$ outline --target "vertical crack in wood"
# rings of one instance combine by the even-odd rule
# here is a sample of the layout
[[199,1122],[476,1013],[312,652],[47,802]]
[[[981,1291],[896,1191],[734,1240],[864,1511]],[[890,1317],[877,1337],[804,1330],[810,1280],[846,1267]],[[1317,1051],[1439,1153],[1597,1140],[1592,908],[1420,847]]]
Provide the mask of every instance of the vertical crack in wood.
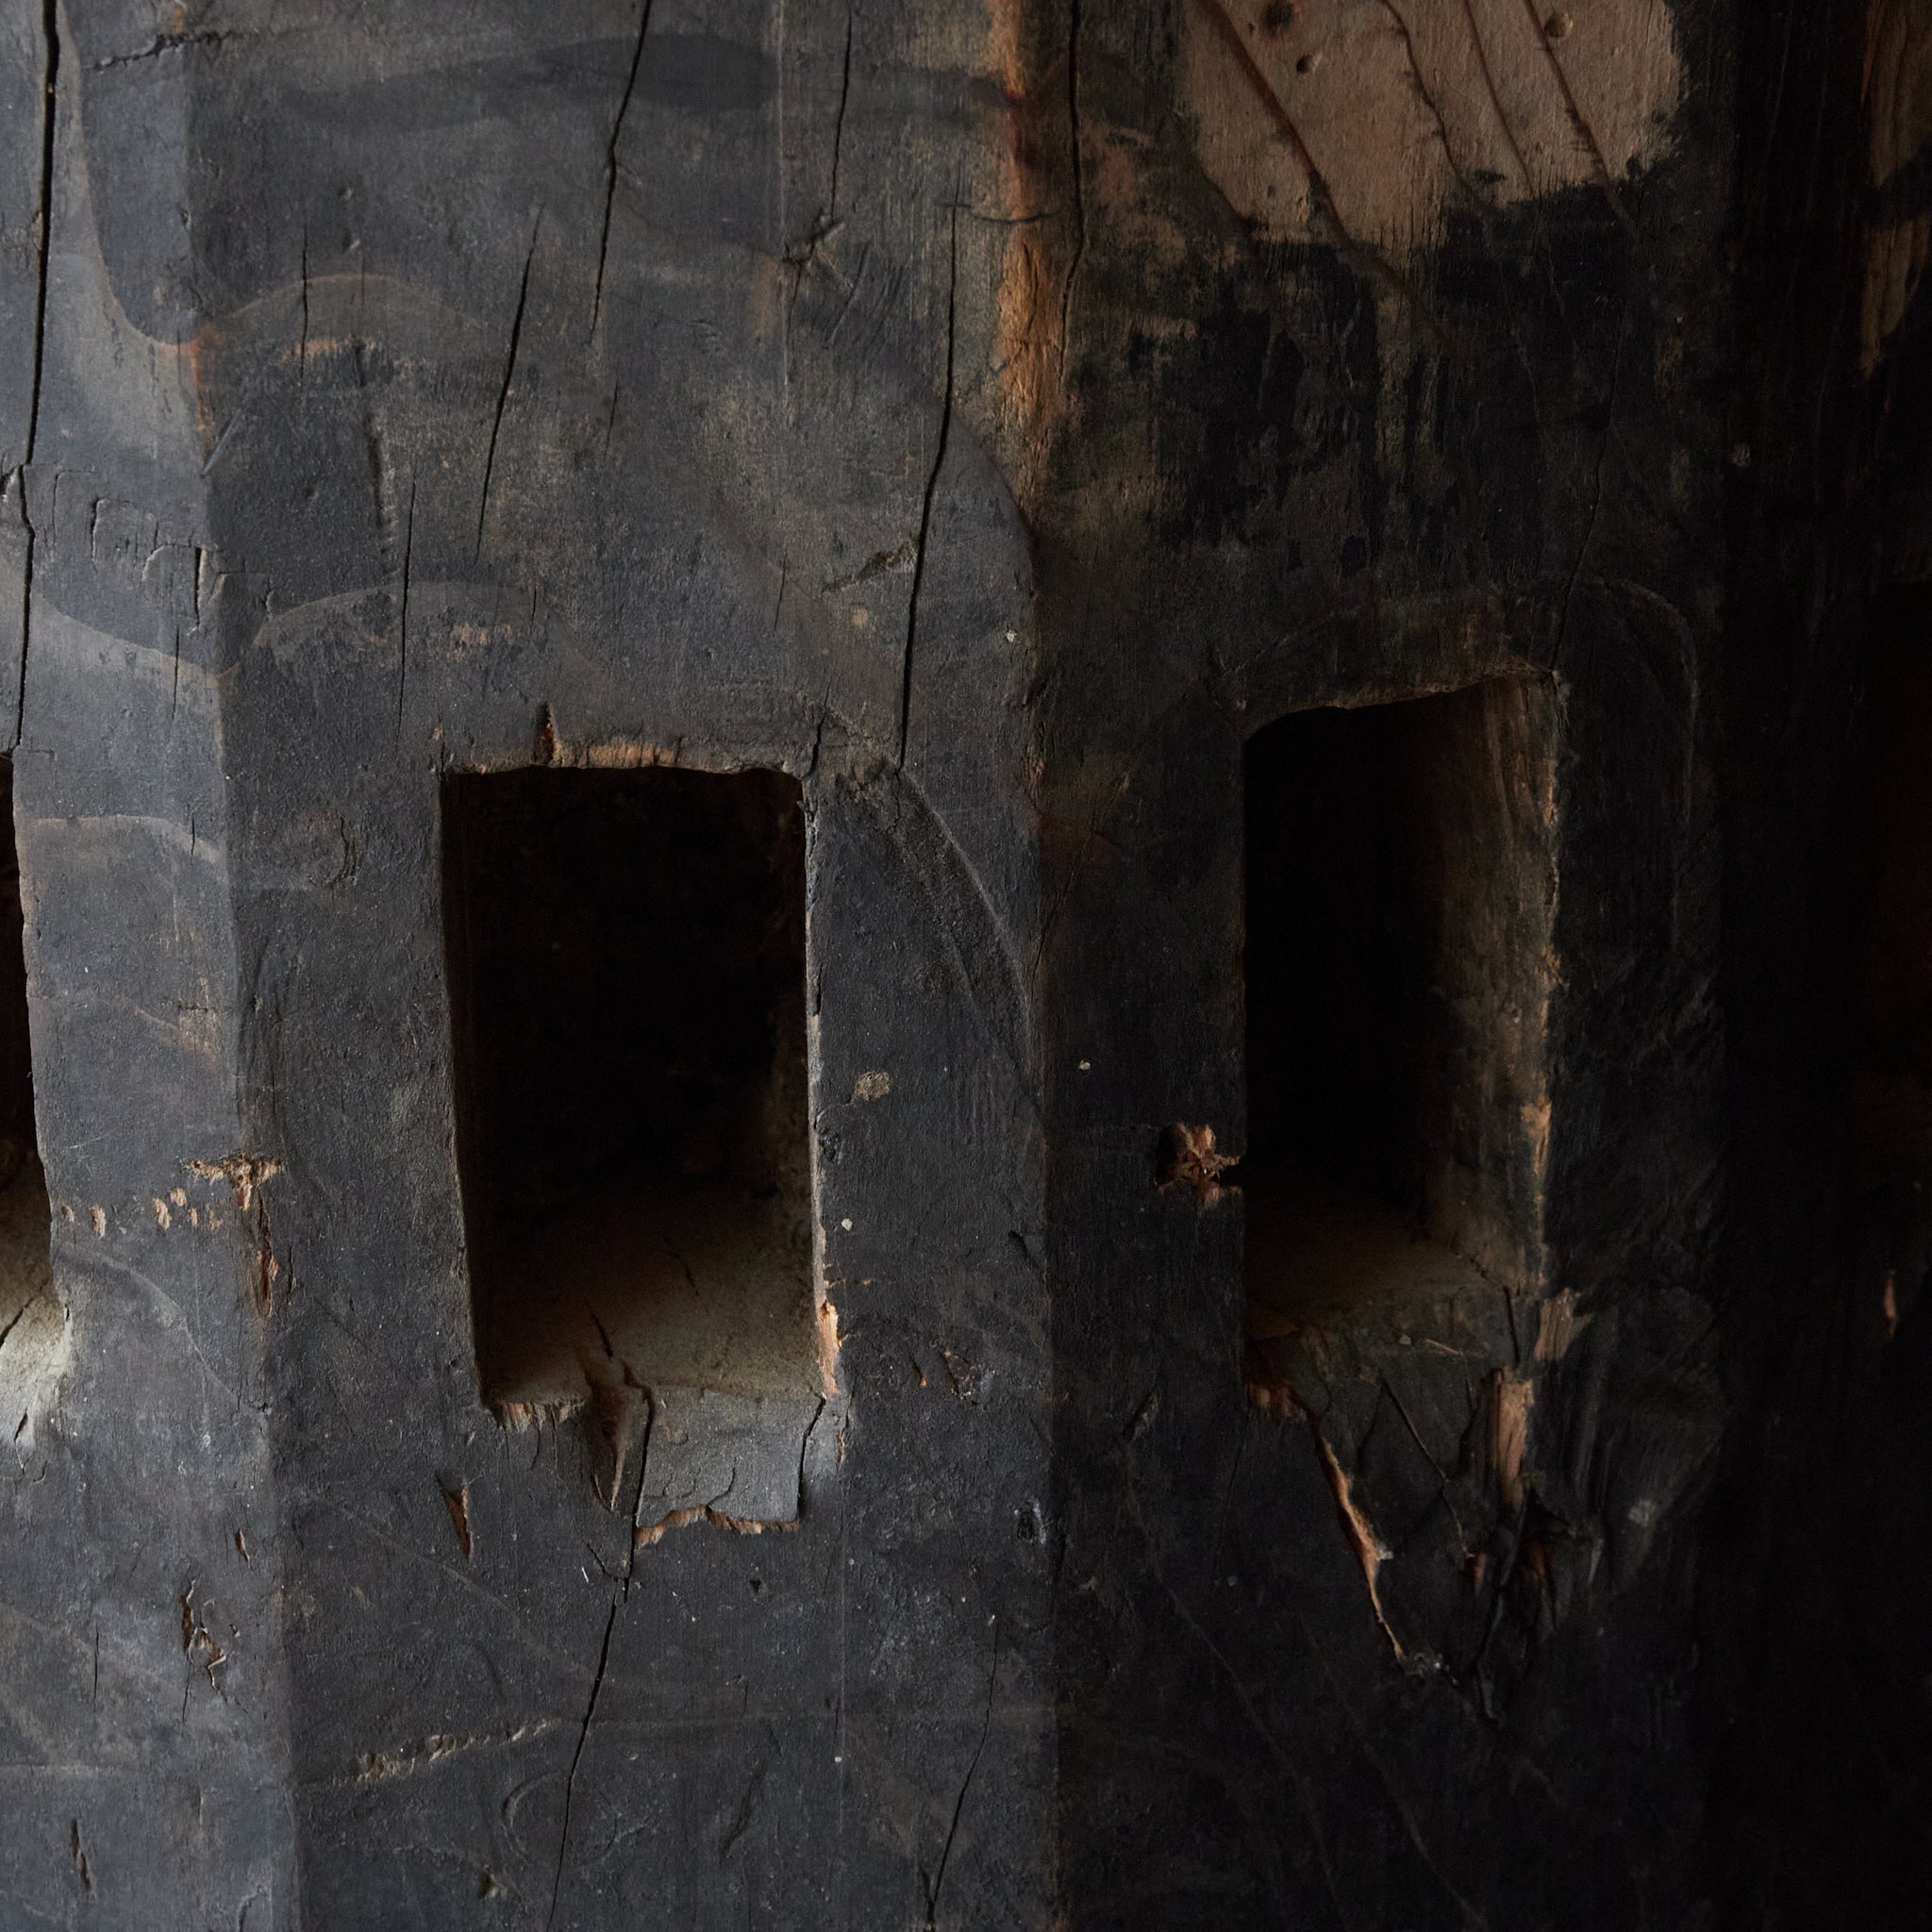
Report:
[[51,238],[51,222],[60,46],[58,21],[58,0],[43,0],[42,27],[44,47],[36,297],[30,391],[26,437],[22,461],[16,473],[24,531],[20,646],[16,712],[12,743],[17,747],[23,741],[33,591],[36,536],[27,507],[27,471],[35,458],[42,391]]
[[925,1932],[936,1932],[937,1907],[963,1807],[990,1733],[996,1687],[1000,1651],[1000,1630],[996,1618],[993,1624],[992,1657],[989,1674],[987,1696],[981,1729],[957,1794],[948,1830],[935,1872],[928,1880],[923,1870],[921,1874],[926,1900]]
[[411,477],[406,510],[406,525],[399,616],[399,650],[394,734],[399,741],[402,734],[407,682],[410,575],[413,541],[413,517],[416,485]]
[[1070,0],[1067,60],[1067,104],[1069,119],[1069,160],[1074,200],[1074,244],[1062,289],[1059,340],[1059,358],[1063,383],[1070,338],[1070,316],[1075,278],[1082,264],[1087,245],[1087,239],[1079,97],[1079,43],[1081,28],[1081,0]]
[[935,456],[925,484],[908,604],[902,668],[897,769],[903,772],[907,762],[915,646],[920,606],[936,491],[947,453],[954,401],[958,255],[958,196],[956,192],[951,213],[943,395]]
[[617,176],[619,145],[638,78],[654,0],[643,0],[636,40],[625,89],[608,142],[606,161],[606,187],[593,292],[593,304],[590,333],[593,341],[599,323]]
[[644,1407],[644,1422],[623,1570],[612,1595],[597,1663],[579,1734],[567,1774],[563,1812],[552,1894],[546,1923],[546,1932],[555,1926],[567,1857],[575,1784],[606,1677],[616,1621],[629,1595],[635,1571],[637,1549],[636,1531],[655,1416],[655,1401],[649,1389],[643,1389],[640,1396]]
[[827,213],[824,229],[827,234],[838,219],[838,192],[843,131],[850,89],[854,18],[853,9],[848,6],[842,62],[841,93],[835,122]]
[[605,1678],[614,1626],[623,1598],[614,1594],[608,1611],[594,1676],[580,1730],[567,1775],[561,1828],[551,1899],[545,1924],[547,1932],[555,1927],[568,1848],[575,1783]]
[[42,22],[45,54],[43,73],[35,326],[30,399],[24,464],[30,464],[35,457],[42,399],[51,236],[51,221],[60,44],[58,23],[58,0],[43,0]]
[[475,557],[480,558],[494,461],[502,422],[514,377],[527,297],[530,273],[541,221],[540,208],[521,279],[518,300],[513,315],[503,381],[496,403],[488,447],[478,515]]

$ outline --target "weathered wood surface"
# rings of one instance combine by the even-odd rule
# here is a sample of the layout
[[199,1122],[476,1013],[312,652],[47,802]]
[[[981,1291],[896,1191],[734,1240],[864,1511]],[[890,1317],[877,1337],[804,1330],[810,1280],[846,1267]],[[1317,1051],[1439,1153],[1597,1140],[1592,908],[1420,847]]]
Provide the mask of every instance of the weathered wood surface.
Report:
[[[1902,1714],[1923,1573],[1890,1510],[1924,1437],[1911,1280],[1844,1232],[1851,732],[1873,591],[1924,574],[1917,4],[1727,9],[1689,1],[1158,0],[858,8],[790,0],[572,0],[555,7],[10,5],[0,39],[0,571],[40,1141],[52,1205],[57,1340],[10,1379],[0,1592],[0,1925],[1616,1926],[1807,1923],[1886,1855],[1924,1879],[1899,1790],[1923,1791],[1924,1720]],[[479,1399],[464,1265],[437,853],[443,774],[535,763],[779,768],[805,786],[815,1207],[837,1375],[824,1405],[755,1444],[799,1472],[795,1526],[635,1528],[710,1456],[580,1410],[508,1428]],[[1241,747],[1288,710],[1399,699],[1509,675],[1557,720],[1550,1001],[1524,1256],[1483,1295],[1387,1302],[1300,1335],[1284,1379],[1257,1391],[1242,1362],[1240,1191],[1157,1182],[1174,1123],[1242,1149]],[[1830,1578],[1852,1522],[1899,1557],[1848,1609]],[[1855,1817],[1875,1763],[1892,1768],[1890,1839]],[[1838,1419],[1875,1387],[1876,1479]],[[1892,1318],[1842,1343],[1890,1266]]]

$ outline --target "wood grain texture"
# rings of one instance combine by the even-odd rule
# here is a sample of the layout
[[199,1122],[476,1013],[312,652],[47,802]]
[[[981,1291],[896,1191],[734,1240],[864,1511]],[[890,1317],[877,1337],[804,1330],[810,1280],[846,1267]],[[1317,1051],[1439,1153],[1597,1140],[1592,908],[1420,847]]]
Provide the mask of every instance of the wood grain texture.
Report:
[[[1874,587],[1924,569],[1924,327],[1911,255],[1911,10],[1589,4],[1024,0],[871,8],[788,0],[39,6],[8,0],[0,25],[0,557],[36,1115],[64,1352],[0,1478],[0,1925],[1457,1926],[1786,1924],[1874,1858],[1852,1801],[1924,1742],[1903,1716],[1839,1795],[1807,1740],[1859,1745],[1814,1633],[1855,1636],[1893,1696],[1920,1586],[1873,1559],[1855,1612],[1813,1556],[1903,1545],[1847,1444],[1915,1454],[1917,1302],[1848,1324],[1913,1246],[1845,1176],[1848,767]],[[666,767],[786,773],[803,800],[814,1360],[783,1399],[617,1386],[565,1326],[555,1386],[494,1413],[479,1378],[461,1196],[440,813],[452,774]],[[1458,958],[1429,985],[1473,1040],[1441,1172],[1484,1173],[1498,1108],[1519,1115],[1524,1159],[1439,1232],[1460,1259],[1270,1333],[1266,1375],[1243,1351],[1243,747],[1292,712],[1440,700],[1480,684],[1521,695],[1537,771],[1431,767],[1444,825],[1482,786],[1531,803],[1537,837],[1514,900],[1441,888]],[[1520,974],[1482,957],[1499,921],[1538,956]],[[1175,1181],[1173,1146],[1216,1151],[1208,1186]],[[1842,1391],[1867,1398],[1868,1429],[1835,1434]]]

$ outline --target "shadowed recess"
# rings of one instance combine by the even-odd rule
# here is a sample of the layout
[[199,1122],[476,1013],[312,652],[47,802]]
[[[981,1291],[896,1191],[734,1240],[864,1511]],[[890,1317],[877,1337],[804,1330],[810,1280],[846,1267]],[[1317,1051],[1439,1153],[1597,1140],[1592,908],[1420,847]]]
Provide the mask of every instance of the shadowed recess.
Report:
[[58,1331],[62,1319],[52,1296],[48,1198],[37,1145],[24,945],[24,918],[14,831],[11,760],[0,758],[0,1441],[20,1440],[27,1424],[25,1395],[26,1369]]
[[799,784],[777,772],[537,770],[450,776],[443,787],[443,877],[461,1179],[478,1368],[484,1398],[495,1405],[579,1402],[595,1384],[703,1389],[740,1395],[814,1394],[818,1385],[810,1298],[810,1203],[805,1010],[805,838]]
[[1262,1341],[1310,1318],[1389,1292],[1434,1297],[1496,1282],[1525,1288],[1541,1265],[1541,1187],[1547,1117],[1544,1057],[1554,889],[1550,697],[1541,685],[1498,679],[1459,691],[1389,705],[1295,713],[1257,732],[1245,753],[1246,1016],[1249,1141],[1239,1176],[1246,1198],[1250,1335]]

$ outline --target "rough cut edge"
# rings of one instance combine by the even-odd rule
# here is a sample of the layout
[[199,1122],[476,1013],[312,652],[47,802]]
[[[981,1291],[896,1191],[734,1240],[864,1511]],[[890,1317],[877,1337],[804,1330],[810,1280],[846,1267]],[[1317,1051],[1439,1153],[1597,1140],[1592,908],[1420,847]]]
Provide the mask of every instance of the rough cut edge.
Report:
[[1245,1377],[1249,1401],[1278,1421],[1299,1421],[1307,1425],[1311,1436],[1347,1541],[1360,1570],[1374,1620],[1399,1662],[1407,1659],[1405,1648],[1389,1623],[1379,1594],[1379,1569],[1392,1555],[1354,1496],[1352,1480],[1311,1415],[1284,1382],[1271,1375],[1256,1350],[1249,1348]]
[[767,1520],[733,1517],[708,1505],[673,1510],[649,1526],[636,1525],[633,1530],[633,1548],[656,1546],[670,1531],[705,1521],[741,1535],[760,1535],[768,1530],[789,1532],[797,1529],[797,1520]]
[[1374,1618],[1399,1661],[1405,1657],[1404,1647],[1390,1625],[1379,1596],[1378,1578],[1379,1565],[1392,1556],[1353,1496],[1351,1479],[1322,1433],[1310,1421],[1310,1429],[1347,1538],[1362,1574]]
[[821,1289],[815,1310],[815,1328],[817,1361],[821,1382],[821,1393],[825,1401],[839,1400],[842,1393],[839,1384],[838,1374],[841,1344],[838,1311],[830,1297]]
[[49,1286],[33,1291],[5,1322],[0,1322],[0,1441],[23,1461],[34,1452],[37,1425],[55,1408],[57,1394],[72,1360],[73,1328],[71,1313]]
[[508,1432],[547,1425],[554,1427],[573,1417],[588,1406],[588,1395],[566,1399],[540,1402],[507,1399],[491,1402],[487,1406],[499,1425]]

